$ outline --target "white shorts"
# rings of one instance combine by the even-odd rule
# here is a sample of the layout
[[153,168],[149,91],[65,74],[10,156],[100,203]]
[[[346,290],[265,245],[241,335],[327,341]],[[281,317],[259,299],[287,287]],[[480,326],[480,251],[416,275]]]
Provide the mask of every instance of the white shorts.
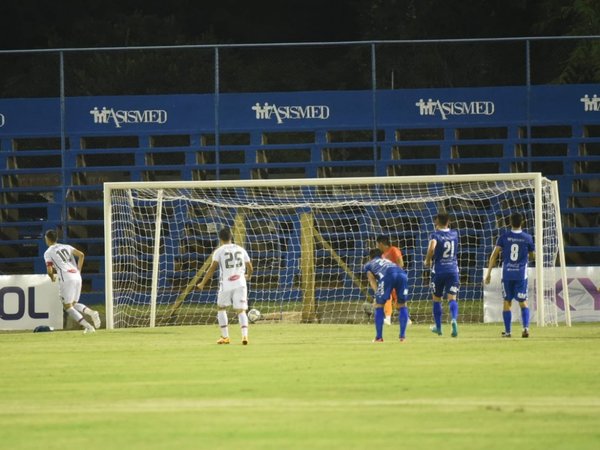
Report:
[[237,310],[247,310],[247,286],[242,286],[227,291],[223,291],[219,292],[217,302],[217,306],[223,308],[233,305],[233,308]]
[[63,304],[77,303],[80,297],[82,285],[82,280],[80,276],[75,276],[66,278],[59,286],[59,293],[61,300]]

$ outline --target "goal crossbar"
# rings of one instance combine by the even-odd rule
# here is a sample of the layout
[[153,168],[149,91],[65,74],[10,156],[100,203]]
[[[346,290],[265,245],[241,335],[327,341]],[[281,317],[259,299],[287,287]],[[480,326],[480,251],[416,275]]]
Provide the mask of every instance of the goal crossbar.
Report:
[[488,181],[492,182],[501,181],[521,181],[542,180],[542,174],[534,172],[524,173],[490,174],[439,175],[407,176],[365,177],[302,179],[276,179],[254,180],[217,180],[195,181],[109,182],[104,183],[104,190],[111,189],[122,189],[134,186],[140,189],[148,188],[159,189],[186,189],[202,187],[207,189],[216,188],[270,187],[303,186],[361,185],[392,184],[451,183]]

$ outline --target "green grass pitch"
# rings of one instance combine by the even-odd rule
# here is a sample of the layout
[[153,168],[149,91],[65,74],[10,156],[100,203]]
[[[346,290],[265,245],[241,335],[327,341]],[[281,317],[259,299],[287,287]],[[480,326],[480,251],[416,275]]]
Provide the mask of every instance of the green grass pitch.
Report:
[[386,343],[372,344],[373,325],[258,325],[250,327],[250,346],[241,346],[238,325],[231,325],[232,345],[216,346],[217,326],[175,327],[105,331],[86,336],[76,331],[48,333],[0,333],[0,449],[179,449],[183,448],[230,449],[462,449],[600,449],[600,326],[580,324],[571,328],[532,328],[532,338],[499,339],[500,326],[464,325],[458,339],[434,336],[424,324],[410,327],[406,344],[396,341],[397,326],[385,327]]

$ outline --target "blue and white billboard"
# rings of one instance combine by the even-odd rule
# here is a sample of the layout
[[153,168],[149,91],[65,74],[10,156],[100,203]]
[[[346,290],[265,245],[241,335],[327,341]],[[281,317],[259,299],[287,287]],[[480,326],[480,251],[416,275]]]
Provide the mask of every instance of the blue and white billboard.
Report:
[[[375,122],[380,127],[445,127],[449,125],[466,126],[501,126],[519,123],[526,124],[529,119],[532,125],[598,121],[600,117],[600,85],[554,85],[550,86],[532,86],[529,92],[525,86],[482,88],[379,90],[374,97],[372,91],[329,91],[222,94],[217,98],[212,94],[85,97],[67,98],[65,102],[65,130],[67,134],[81,135],[126,134],[182,134],[214,131],[216,124],[215,113],[218,109],[218,127],[223,132],[271,130],[332,129],[341,128],[372,129]],[[61,134],[61,106],[58,98],[46,99],[0,99],[0,136],[40,136]]]

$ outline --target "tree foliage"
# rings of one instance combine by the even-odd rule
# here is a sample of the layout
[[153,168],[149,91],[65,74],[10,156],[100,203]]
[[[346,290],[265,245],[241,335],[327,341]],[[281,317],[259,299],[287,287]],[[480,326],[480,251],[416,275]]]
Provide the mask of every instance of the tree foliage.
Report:
[[[600,3],[596,0],[573,0],[569,1],[553,0],[547,0],[543,2],[544,8],[540,10],[541,16],[534,26],[535,31],[540,34],[547,35],[583,36],[600,34]],[[548,45],[541,57],[546,57],[555,62],[555,66],[548,68],[551,75],[550,81],[561,83],[591,83],[600,81],[600,39],[595,40],[579,40],[553,43],[552,48]]]
[[[547,35],[596,35],[600,33],[600,2],[596,0],[384,0],[335,2],[331,0],[304,0],[239,2],[227,0],[217,2],[140,0],[105,0],[101,2],[20,0],[0,3],[0,49],[191,44],[387,40],[505,37]],[[371,86],[371,48],[365,44],[352,47],[243,49],[222,49],[220,53],[221,88],[224,92],[329,89],[365,89]],[[377,83],[380,88],[512,85],[525,83],[525,47],[524,42],[462,44],[436,43],[377,45]],[[124,94],[210,92],[214,89],[214,53],[209,50],[69,53],[65,57],[66,95]],[[531,44],[532,80],[536,83],[565,83],[596,82],[600,81],[600,40],[537,41]],[[58,55],[0,55],[0,97],[58,96]]]

